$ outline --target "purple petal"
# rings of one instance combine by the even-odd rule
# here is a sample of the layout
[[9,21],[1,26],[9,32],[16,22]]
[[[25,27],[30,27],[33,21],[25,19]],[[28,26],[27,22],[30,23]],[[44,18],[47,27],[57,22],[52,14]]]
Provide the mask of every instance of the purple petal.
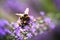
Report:
[[55,28],[55,24],[54,23],[50,23],[50,26],[49,24],[50,29],[54,29]]
[[44,16],[46,14],[42,11],[41,10],[40,15]]
[[7,33],[11,33],[12,32],[8,29],[3,30]]
[[0,27],[4,27],[5,25],[9,25],[9,22],[7,20],[1,19],[0,20]]
[[34,33],[37,31],[35,30],[37,29],[33,28],[30,30]]
[[30,38],[33,36],[31,35],[33,34],[29,33],[26,35]]
[[18,28],[20,26],[16,23],[12,24],[14,25],[14,29]]
[[51,23],[51,19],[49,18],[44,18],[44,20],[47,24]]
[[5,31],[4,30],[0,28],[0,34],[2,35],[6,35]]

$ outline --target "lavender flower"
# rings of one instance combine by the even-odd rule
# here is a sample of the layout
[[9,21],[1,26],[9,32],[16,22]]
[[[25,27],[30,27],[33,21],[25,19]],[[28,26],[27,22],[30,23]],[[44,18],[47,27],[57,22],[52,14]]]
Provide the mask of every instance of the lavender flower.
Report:
[[46,17],[45,19],[44,17],[44,22],[45,20],[46,24],[48,24],[50,29],[54,29],[55,27],[55,25],[50,18]]
[[52,21],[49,25],[50,30],[51,29],[55,29],[55,25]]
[[9,25],[9,22],[8,21],[4,19],[0,19],[0,34],[2,35],[6,35],[6,33],[10,33],[10,30],[4,27]]
[[31,28],[27,26],[26,27],[25,25],[25,29],[28,30]]
[[6,35],[5,31],[4,30],[0,28],[0,34],[2,35]]
[[12,25],[14,30],[15,29],[19,27],[18,23],[14,22],[15,23],[11,23],[11,27]]
[[31,35],[33,34],[29,33],[27,34],[28,38],[31,38],[33,36]]
[[0,19],[0,27],[4,27],[5,25],[9,25],[8,21],[3,19]]
[[51,19],[47,17],[45,17],[44,20],[47,24],[50,24],[51,23]]

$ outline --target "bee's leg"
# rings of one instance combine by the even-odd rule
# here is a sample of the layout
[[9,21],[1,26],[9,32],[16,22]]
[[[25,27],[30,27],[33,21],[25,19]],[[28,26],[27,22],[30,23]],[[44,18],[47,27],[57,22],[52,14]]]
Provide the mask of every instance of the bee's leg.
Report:
[[22,24],[21,27],[22,28],[24,29],[24,26],[26,25]]

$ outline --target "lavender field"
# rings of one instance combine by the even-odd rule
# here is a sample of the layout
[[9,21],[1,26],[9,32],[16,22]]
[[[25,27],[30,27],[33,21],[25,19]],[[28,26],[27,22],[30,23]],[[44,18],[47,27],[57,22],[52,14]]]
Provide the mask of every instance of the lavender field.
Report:
[[60,0],[0,0],[0,40],[60,40]]

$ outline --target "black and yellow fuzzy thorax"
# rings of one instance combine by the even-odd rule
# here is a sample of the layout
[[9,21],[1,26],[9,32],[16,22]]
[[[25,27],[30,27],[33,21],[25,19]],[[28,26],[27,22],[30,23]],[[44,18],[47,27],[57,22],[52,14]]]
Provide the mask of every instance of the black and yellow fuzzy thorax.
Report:
[[28,14],[24,14],[21,18],[20,16],[21,21],[21,25],[19,26],[23,27],[27,25],[29,25],[30,20],[30,16],[29,18]]

